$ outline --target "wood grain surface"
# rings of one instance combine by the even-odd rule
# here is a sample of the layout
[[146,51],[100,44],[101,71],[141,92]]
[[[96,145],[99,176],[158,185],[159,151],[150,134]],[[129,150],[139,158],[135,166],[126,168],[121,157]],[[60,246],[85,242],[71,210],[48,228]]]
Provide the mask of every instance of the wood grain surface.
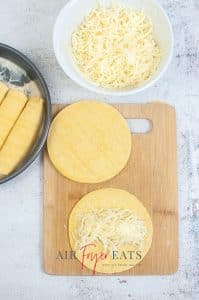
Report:
[[[58,173],[51,163],[46,150],[44,154],[44,231],[43,235],[44,245],[44,250],[43,259],[45,272],[49,274],[66,275],[92,275],[92,271],[85,268],[82,270],[80,262],[73,257],[68,238],[67,225],[67,219],[71,211],[74,206],[82,196],[91,191],[102,188],[112,187],[124,189],[134,194],[144,205],[148,210],[151,216],[154,228],[153,242],[149,252],[141,263],[130,270],[120,273],[120,275],[139,275],[162,274],[171,274],[176,272],[178,267],[178,212],[177,189],[177,157],[176,134],[176,122],[175,109],[164,103],[155,102],[146,104],[120,104],[114,105],[123,115],[126,118],[145,118],[151,120],[152,124],[152,130],[144,134],[132,134],[132,152],[128,163],[124,169],[114,178],[104,183],[96,184],[81,184],[70,181]],[[63,105],[54,105],[54,114],[64,107]]]

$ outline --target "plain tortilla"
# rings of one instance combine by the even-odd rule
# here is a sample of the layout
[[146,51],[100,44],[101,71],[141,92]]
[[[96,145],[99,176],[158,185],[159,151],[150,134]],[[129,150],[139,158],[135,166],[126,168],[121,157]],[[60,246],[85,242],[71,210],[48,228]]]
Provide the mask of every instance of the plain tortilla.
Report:
[[64,176],[76,182],[89,183],[96,183],[105,181],[117,175],[125,166],[129,158],[131,150],[131,134],[126,121],[118,111],[112,106],[102,102],[96,101],[81,101],[68,106],[59,113],[52,122],[48,137],[47,146],[49,155],[52,162],[56,169]]

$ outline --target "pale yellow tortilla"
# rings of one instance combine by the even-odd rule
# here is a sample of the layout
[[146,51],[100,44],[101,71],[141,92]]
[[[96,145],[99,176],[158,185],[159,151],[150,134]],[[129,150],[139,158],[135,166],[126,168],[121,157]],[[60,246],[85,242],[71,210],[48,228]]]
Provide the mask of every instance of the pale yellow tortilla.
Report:
[[[114,209],[116,208],[133,210],[131,211],[144,222],[147,229],[147,234],[144,243],[144,247],[141,252],[141,259],[134,255],[133,254],[131,258],[126,254],[130,253],[127,251],[139,251],[140,249],[132,245],[126,245],[121,247],[121,249],[118,249],[118,256],[122,257],[122,259],[112,259],[111,255],[108,255],[107,259],[99,261],[96,266],[96,272],[105,273],[116,273],[125,271],[133,267],[137,264],[141,262],[149,250],[152,242],[153,228],[152,222],[149,214],[145,208],[139,200],[135,196],[124,190],[117,189],[113,188],[107,188],[94,191],[86,195],[76,204],[71,213],[69,219],[69,236],[71,248],[76,252],[76,256],[79,261],[82,262],[82,250],[75,249],[76,245],[75,236],[76,229],[80,225],[77,223],[78,217],[82,212],[86,212],[92,209]],[[96,247],[92,246],[89,247],[87,252],[99,253],[103,251],[102,244],[95,242]],[[84,259],[84,266],[93,271],[94,266],[94,262],[89,259]],[[128,256],[126,260],[123,255],[123,250],[126,256]]]
[[13,128],[7,138],[3,146],[0,151],[0,174],[5,176],[11,173],[25,158],[34,145],[33,144],[38,133],[39,129],[41,125],[43,114],[44,103],[43,98],[31,97],[15,124]]
[[0,105],[3,100],[8,90],[8,87],[2,82],[0,82]]
[[74,181],[85,183],[96,183],[105,181],[117,175],[125,166],[129,158],[131,150],[131,134],[126,121],[118,111],[110,105],[96,101],[81,101],[66,107],[56,116],[51,125],[47,142],[48,152],[51,160],[57,170],[66,177]]
[[2,147],[5,141],[14,125],[22,111],[27,101],[27,96],[22,93],[18,91],[13,89],[14,90],[9,90],[0,106],[0,148]]

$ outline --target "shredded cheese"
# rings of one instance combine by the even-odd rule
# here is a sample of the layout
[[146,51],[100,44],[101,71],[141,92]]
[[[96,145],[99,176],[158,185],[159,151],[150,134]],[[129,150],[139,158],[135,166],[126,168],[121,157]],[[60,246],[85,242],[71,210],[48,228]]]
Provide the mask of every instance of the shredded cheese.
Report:
[[131,210],[125,209],[116,209],[94,209],[77,215],[77,223],[78,225],[75,232],[74,231],[73,236],[76,241],[76,250],[79,250],[81,247],[95,242],[103,244],[103,250],[109,252],[119,250],[120,247],[124,245],[131,244],[135,246],[138,246],[141,251],[144,246],[145,238],[147,234],[147,229],[144,221],[134,214]]
[[156,71],[160,62],[160,50],[154,38],[152,22],[142,11],[137,11],[124,7],[116,5],[112,5],[109,9],[102,6],[91,11],[85,18],[78,29],[72,35],[71,43],[74,60],[80,70],[85,76],[89,80],[102,87],[109,88],[118,89],[130,87],[136,87],[152,76]]

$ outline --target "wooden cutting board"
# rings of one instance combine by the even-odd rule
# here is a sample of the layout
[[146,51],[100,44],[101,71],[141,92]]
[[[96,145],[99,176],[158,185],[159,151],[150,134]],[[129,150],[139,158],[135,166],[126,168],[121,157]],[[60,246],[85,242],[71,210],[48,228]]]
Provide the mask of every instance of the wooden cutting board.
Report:
[[[148,210],[151,216],[154,228],[154,233],[152,245],[150,251],[141,263],[135,267],[127,271],[120,273],[120,275],[138,275],[161,274],[171,274],[177,271],[178,263],[178,212],[177,189],[177,158],[176,135],[176,122],[175,109],[167,104],[155,102],[146,104],[120,104],[114,105],[123,115],[126,118],[145,118],[151,120],[152,124],[152,129],[149,133],[132,134],[132,152],[128,164],[122,172],[111,180],[104,183],[96,184],[82,184],[73,182],[68,180],[58,173],[51,163],[46,150],[44,154],[44,265],[44,269],[48,274],[67,275],[92,275],[92,271],[85,268],[82,271],[80,262],[73,257],[68,238],[66,217],[68,217],[72,209],[81,197],[91,191],[102,188],[111,187],[123,189],[135,194]],[[57,105],[53,107],[55,114],[63,108],[63,105]]]

